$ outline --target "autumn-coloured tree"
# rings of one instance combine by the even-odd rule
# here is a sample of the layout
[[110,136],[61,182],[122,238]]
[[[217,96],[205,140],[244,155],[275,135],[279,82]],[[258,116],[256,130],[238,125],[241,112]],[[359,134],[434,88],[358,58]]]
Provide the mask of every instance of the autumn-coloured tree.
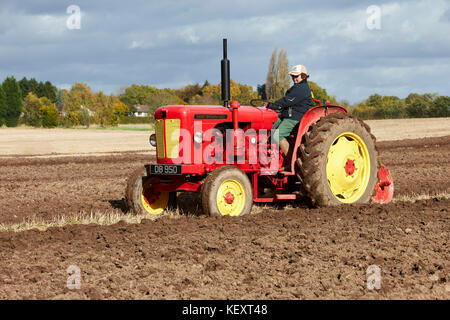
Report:
[[53,128],[57,126],[58,124],[59,116],[59,112],[55,105],[54,104],[49,98],[45,97],[40,97],[41,105],[42,105],[39,110],[40,117],[42,126],[46,128]]
[[190,104],[195,105],[217,105],[221,103],[220,100],[213,97],[212,96],[203,94],[203,95],[198,94],[191,98],[190,103]]
[[290,83],[291,81],[289,73],[289,63],[286,50],[282,49],[281,50],[278,57],[278,68],[277,66],[278,74],[278,81],[279,83],[277,85],[279,88],[278,94],[280,98],[284,96],[286,92],[290,87],[291,85]]
[[270,59],[268,72],[267,74],[265,86],[266,94],[267,99],[274,99],[274,92],[276,89],[276,85],[278,72],[277,67],[277,48],[275,48],[272,54]]
[[112,104],[114,114],[118,117],[118,122],[121,123],[125,117],[129,114],[130,110],[128,106],[122,102],[121,101],[120,101],[113,102],[113,106]]
[[36,127],[40,127],[42,126],[48,128],[56,127],[58,124],[59,116],[59,112],[55,105],[47,97],[43,97],[39,98],[30,91],[25,99],[23,113],[23,122],[28,125]]
[[[231,79],[230,82],[230,100],[236,100],[242,105],[249,105],[252,99],[259,99],[260,97],[256,91],[254,91],[252,86],[242,84],[238,83]],[[224,103],[221,99],[221,84],[215,84],[204,87],[202,91],[203,96],[208,97],[208,96],[212,98],[211,101],[217,101],[219,105]]]
[[39,127],[41,126],[40,111],[41,106],[42,108],[42,103],[40,99],[34,94],[31,92],[29,92],[26,97],[24,102],[23,115],[23,122],[30,126]]
[[182,100],[187,103],[191,103],[191,99],[196,95],[200,95],[202,90],[199,84],[198,83],[193,85],[188,85],[182,88],[175,90],[175,94]]
[[82,125],[89,126],[90,120],[89,114],[89,110],[94,110],[95,106],[96,98],[90,87],[86,84],[77,82],[72,87],[70,91],[63,92],[62,96],[64,101],[64,111],[66,114],[64,121],[66,126],[73,126]]
[[112,98],[106,95],[101,91],[96,94],[96,97],[94,107],[95,112],[94,117],[94,122],[102,127],[109,126],[107,125],[118,126],[118,116],[115,115],[112,103]]

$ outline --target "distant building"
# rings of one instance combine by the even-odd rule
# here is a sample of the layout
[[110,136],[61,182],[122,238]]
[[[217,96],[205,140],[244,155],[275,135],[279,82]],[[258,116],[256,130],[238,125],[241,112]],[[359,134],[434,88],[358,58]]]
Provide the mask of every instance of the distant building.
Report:
[[[64,104],[60,104],[55,106],[57,107],[57,108],[61,117],[62,117],[66,116],[65,107],[65,105]],[[95,112],[94,112],[88,108],[83,105],[81,105],[80,108],[82,110],[86,110],[89,116],[91,117],[95,115]]]
[[80,108],[81,109],[87,110],[88,114],[90,117],[94,116],[95,113],[88,108],[83,105],[81,105]]
[[149,106],[143,105],[135,105],[136,111],[133,115],[136,117],[147,117],[149,116],[149,112],[150,110]]

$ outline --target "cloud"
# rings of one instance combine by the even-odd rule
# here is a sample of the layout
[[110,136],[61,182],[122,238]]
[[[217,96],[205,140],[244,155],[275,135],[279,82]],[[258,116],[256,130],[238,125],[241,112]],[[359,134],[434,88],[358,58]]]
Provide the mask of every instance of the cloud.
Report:
[[[450,3],[444,0],[434,0],[432,7],[429,1],[378,1],[381,11],[381,30],[369,30],[366,25],[368,15],[366,11],[373,1],[344,0],[340,1],[239,1],[235,0],[223,1],[144,1],[57,1],[21,1],[3,0],[0,9],[0,79],[12,74],[19,78],[23,76],[52,81],[62,86],[79,81],[88,82],[94,89],[117,93],[121,87],[135,83],[155,85],[159,87],[179,87],[186,84],[205,81],[220,82],[221,39],[225,37],[229,39],[228,55],[231,62],[232,79],[255,86],[264,83],[270,57],[275,47],[287,49],[290,65],[301,63],[307,66],[313,80],[339,98],[356,102],[375,92],[403,96],[411,92],[427,91],[450,95],[448,68],[450,64]],[[66,29],[67,7],[75,3],[81,8],[82,18],[80,31]]]

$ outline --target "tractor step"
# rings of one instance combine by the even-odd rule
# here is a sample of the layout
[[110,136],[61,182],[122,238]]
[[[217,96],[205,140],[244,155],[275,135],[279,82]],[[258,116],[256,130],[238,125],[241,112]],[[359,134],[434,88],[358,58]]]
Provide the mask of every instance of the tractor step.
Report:
[[296,195],[294,194],[276,194],[275,196],[277,200],[294,200],[296,199]]

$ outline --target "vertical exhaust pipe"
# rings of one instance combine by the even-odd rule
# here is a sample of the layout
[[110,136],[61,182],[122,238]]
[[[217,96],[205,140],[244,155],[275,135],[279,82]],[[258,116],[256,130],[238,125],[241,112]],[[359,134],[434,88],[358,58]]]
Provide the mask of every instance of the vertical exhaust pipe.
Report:
[[[230,106],[232,111],[233,131],[233,146],[227,146],[227,150],[233,150],[231,151],[234,156],[239,158],[244,156],[244,140],[245,142],[243,130],[239,128],[238,111],[240,105],[237,101],[233,101]],[[224,103],[224,107],[228,107],[228,103],[230,100],[230,63],[227,57],[227,39],[223,39],[223,58],[221,61],[221,77],[222,95],[222,99]]]
[[228,59],[227,58],[227,39],[223,39],[223,58],[221,61],[221,80],[222,94],[222,98],[224,105],[224,107],[228,107],[228,103],[230,99],[230,63]]

